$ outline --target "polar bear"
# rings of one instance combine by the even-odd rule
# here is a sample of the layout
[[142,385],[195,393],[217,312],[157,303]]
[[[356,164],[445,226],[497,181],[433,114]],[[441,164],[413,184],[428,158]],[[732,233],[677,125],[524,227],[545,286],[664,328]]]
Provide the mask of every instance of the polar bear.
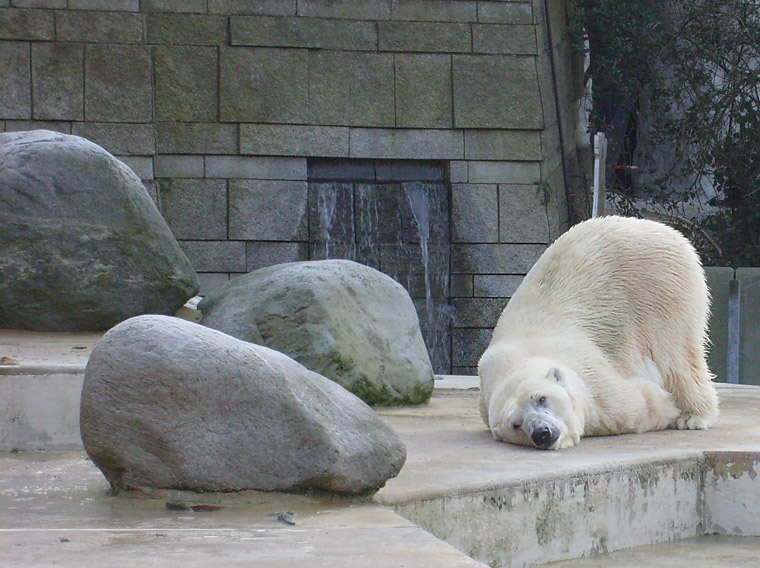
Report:
[[491,340],[478,365],[481,387],[480,414],[496,440],[546,449],[560,449],[576,445],[582,436],[601,436],[669,428],[706,429],[718,416],[718,401],[705,353],[709,295],[699,257],[687,239],[674,229],[654,221],[612,216],[583,221],[558,238],[533,266],[501,314]]

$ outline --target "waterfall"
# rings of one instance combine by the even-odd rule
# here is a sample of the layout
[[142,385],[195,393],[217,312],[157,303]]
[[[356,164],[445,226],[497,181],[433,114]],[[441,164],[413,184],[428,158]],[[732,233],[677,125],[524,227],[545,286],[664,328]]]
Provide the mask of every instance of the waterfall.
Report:
[[[310,182],[309,236],[313,258],[339,258],[353,260],[381,270],[406,287],[414,303],[423,335],[435,372],[449,372],[451,363],[451,331],[452,311],[448,302],[448,277],[450,253],[448,246],[448,204],[445,184],[436,180],[393,179],[352,181],[346,178],[356,172],[349,169],[341,180]],[[409,169],[408,175],[417,175],[416,170]]]
[[363,186],[357,186],[356,193],[358,197],[357,212],[358,217],[357,221],[359,226],[362,228],[359,243],[360,248],[368,248],[379,243],[376,237],[376,233],[379,227],[379,215],[377,199],[372,196],[370,188]]
[[423,185],[407,183],[404,187],[411,210],[416,222],[420,241],[420,246],[423,263],[426,298],[426,309],[429,320],[432,316],[432,294],[430,282],[429,241],[430,235],[429,212],[429,205],[428,196]]
[[331,229],[335,218],[337,199],[337,188],[332,184],[322,184],[317,194],[317,205],[321,240],[325,249],[325,259],[330,259],[330,254]]
[[[428,191],[429,185],[416,183],[407,183],[403,185],[412,214],[416,222],[419,239],[419,243],[424,272],[425,298],[425,318],[420,322],[431,359],[435,368],[440,360],[447,361],[437,370],[446,372],[449,368],[447,352],[451,349],[447,339],[449,332],[447,331],[453,315],[451,308],[445,303],[436,305],[432,299],[430,246],[431,228],[430,223],[431,215]],[[449,278],[447,272],[443,278]]]

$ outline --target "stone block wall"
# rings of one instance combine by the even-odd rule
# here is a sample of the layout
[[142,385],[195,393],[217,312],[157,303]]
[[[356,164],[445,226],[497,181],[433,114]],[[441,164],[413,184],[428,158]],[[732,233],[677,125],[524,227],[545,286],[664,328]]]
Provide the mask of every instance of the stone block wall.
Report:
[[[446,190],[449,280],[445,288],[450,309],[449,367],[438,371],[473,373],[498,315],[526,271],[568,221],[559,124],[572,133],[574,100],[572,64],[564,21],[564,0],[175,0],[0,0],[0,131],[48,128],[89,138],[125,161],[145,182],[199,274],[206,292],[229,278],[274,263],[318,258],[309,204],[311,163],[333,159],[402,164],[406,172],[420,160],[441,166]],[[552,29],[552,46],[547,35],[546,5]]]

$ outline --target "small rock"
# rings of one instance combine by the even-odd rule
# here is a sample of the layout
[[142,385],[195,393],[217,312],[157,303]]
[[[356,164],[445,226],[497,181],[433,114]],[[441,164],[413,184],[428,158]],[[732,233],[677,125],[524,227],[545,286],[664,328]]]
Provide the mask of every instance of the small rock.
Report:
[[220,510],[224,507],[219,506],[204,504],[197,504],[199,505],[194,505],[189,508],[195,512],[215,512]]
[[268,515],[270,517],[274,517],[279,521],[290,526],[298,524],[295,520],[295,513],[290,511],[286,511],[284,512],[280,512]]

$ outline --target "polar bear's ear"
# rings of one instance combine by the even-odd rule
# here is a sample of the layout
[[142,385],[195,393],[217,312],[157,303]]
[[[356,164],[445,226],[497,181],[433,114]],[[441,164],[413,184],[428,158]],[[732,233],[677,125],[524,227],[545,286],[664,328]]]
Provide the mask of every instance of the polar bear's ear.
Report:
[[563,381],[563,374],[560,368],[556,367],[551,367],[547,374],[547,378],[552,379],[559,383]]

